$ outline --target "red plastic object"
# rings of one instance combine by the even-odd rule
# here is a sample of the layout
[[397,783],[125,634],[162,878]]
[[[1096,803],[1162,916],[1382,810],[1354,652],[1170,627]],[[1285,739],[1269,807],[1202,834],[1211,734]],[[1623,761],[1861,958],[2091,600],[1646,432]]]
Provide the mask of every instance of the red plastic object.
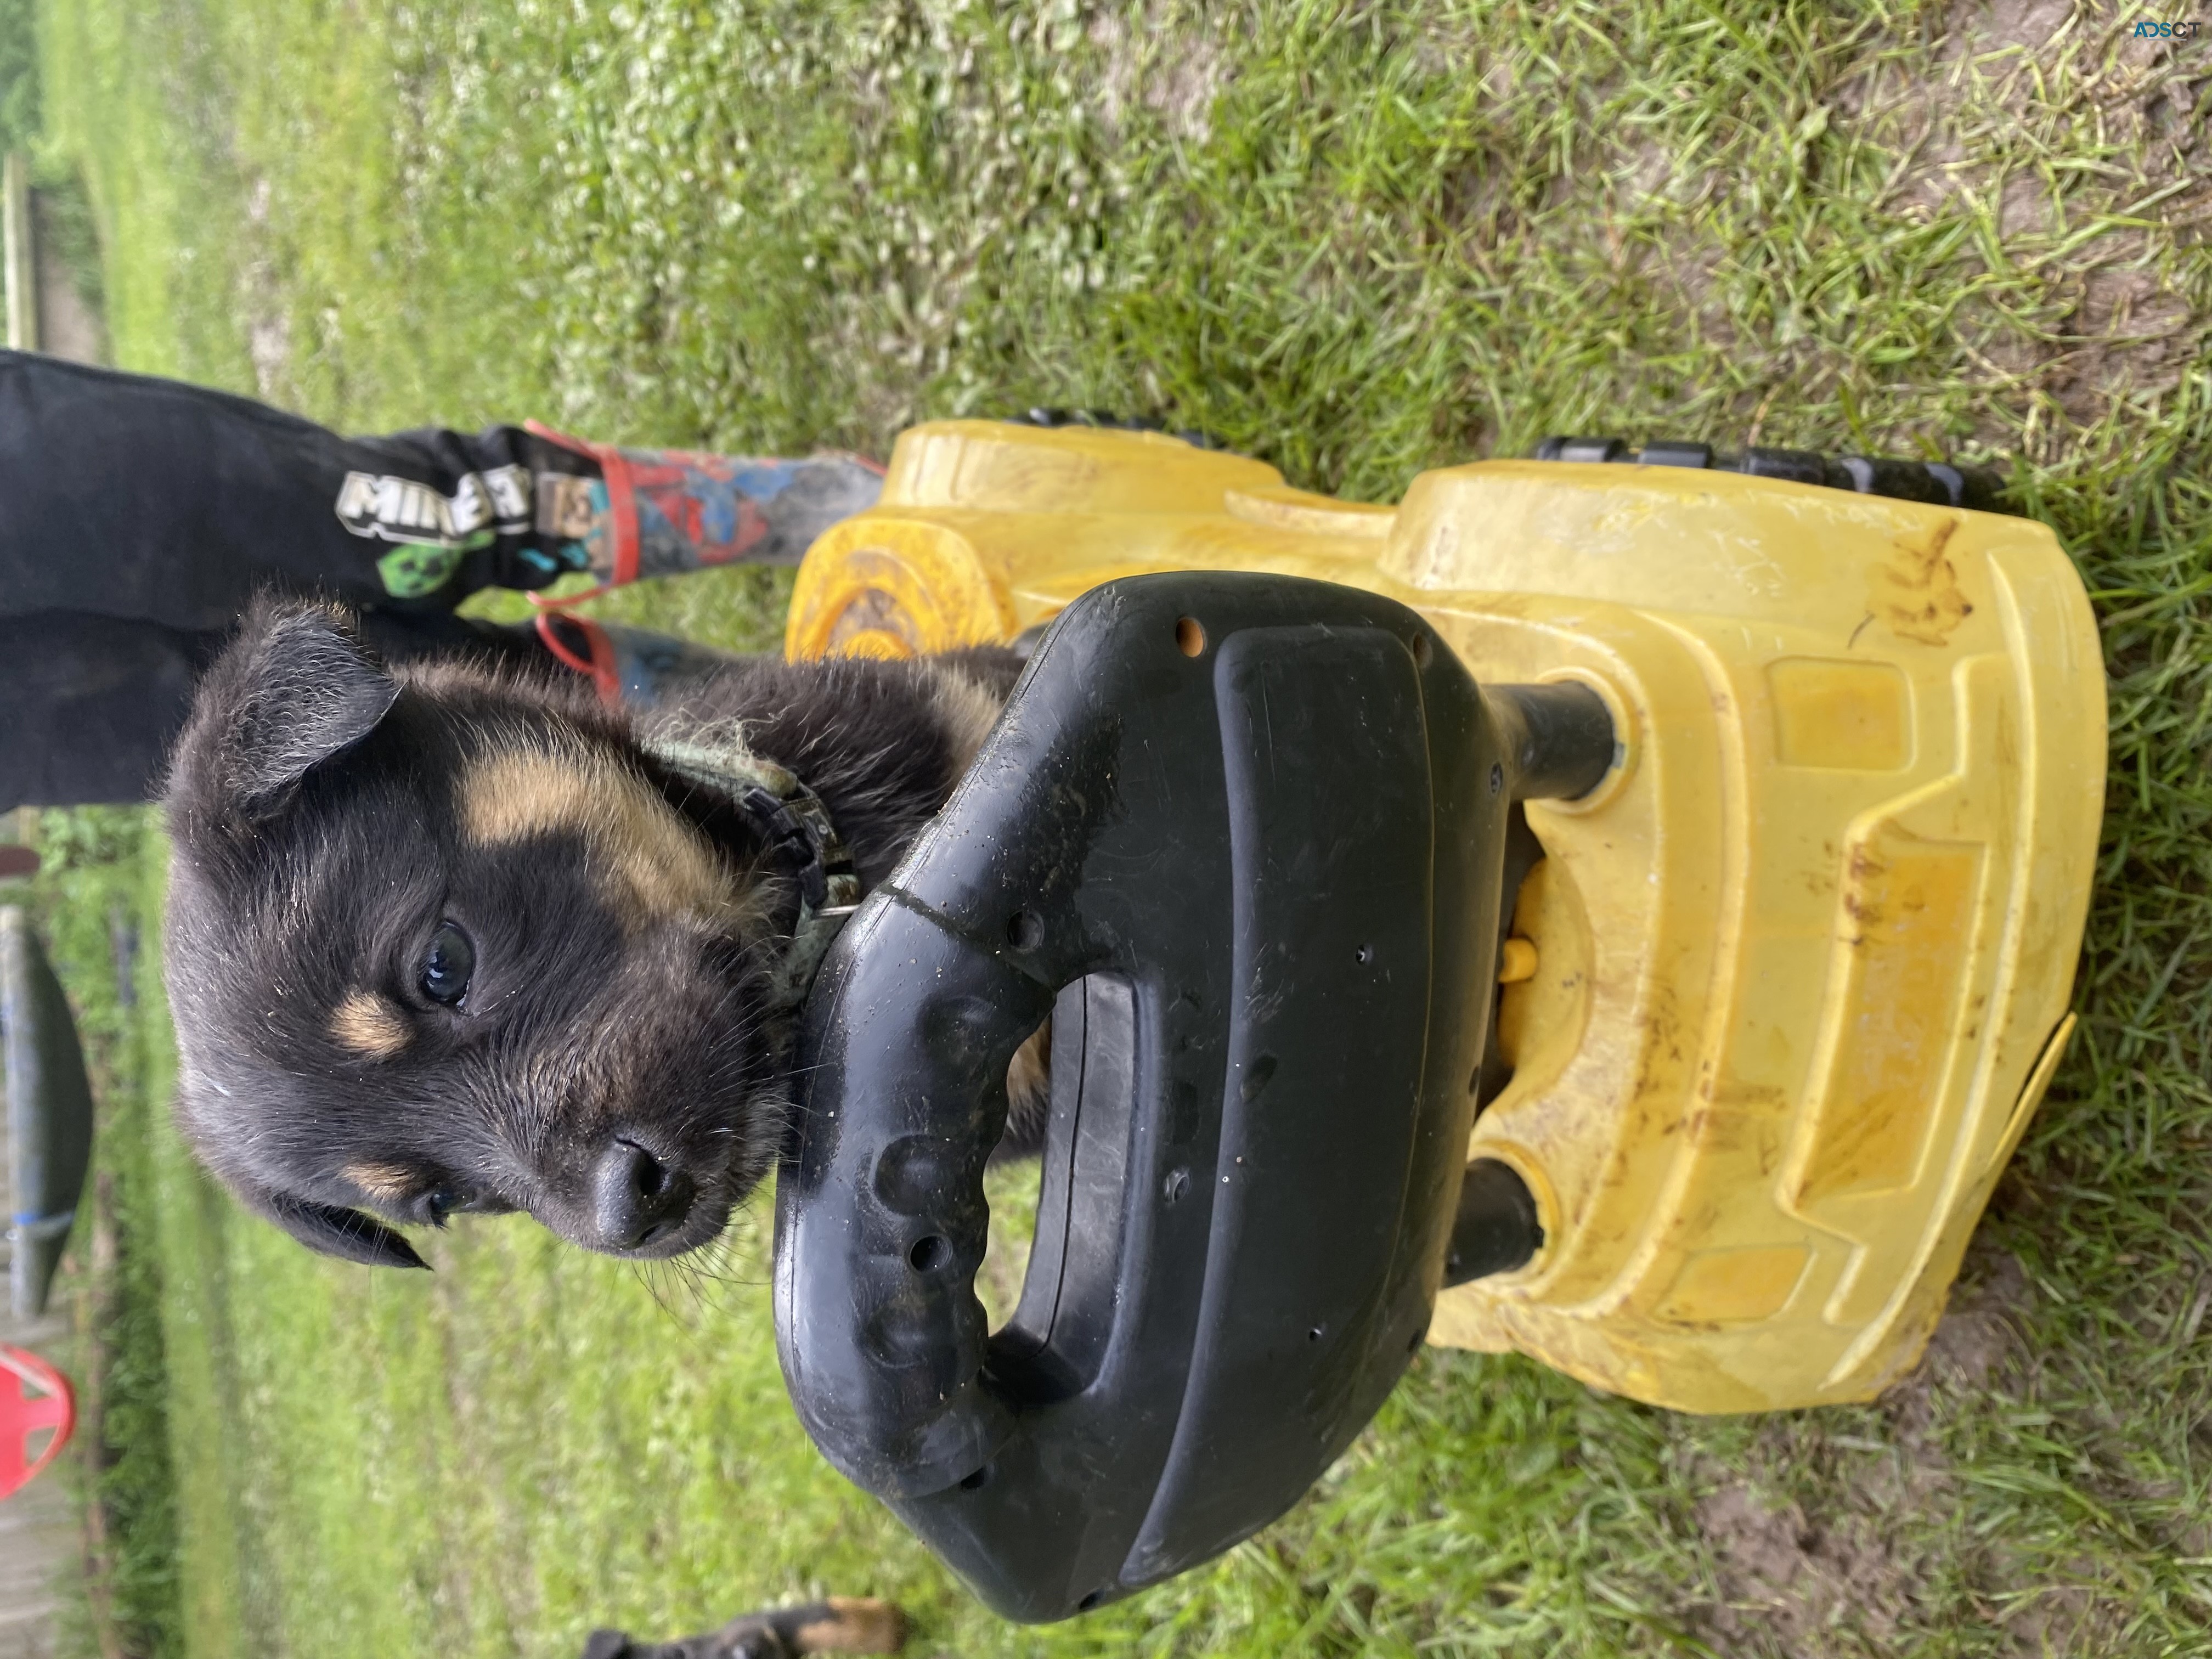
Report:
[[[66,1378],[40,1357],[26,1350],[0,1345],[0,1500],[14,1494],[46,1468],[69,1440],[75,1426],[75,1395]],[[33,1437],[46,1428],[54,1431],[44,1449],[33,1459],[29,1449]]]

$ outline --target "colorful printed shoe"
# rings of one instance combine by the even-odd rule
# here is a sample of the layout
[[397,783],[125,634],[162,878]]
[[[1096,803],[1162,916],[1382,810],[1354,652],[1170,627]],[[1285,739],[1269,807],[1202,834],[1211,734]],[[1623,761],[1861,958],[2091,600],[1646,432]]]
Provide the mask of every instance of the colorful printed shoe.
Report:
[[615,447],[576,439],[532,422],[531,432],[598,462],[599,478],[544,471],[537,475],[536,520],[540,537],[554,545],[549,556],[564,568],[587,568],[604,586],[737,562],[795,564],[823,530],[876,502],[884,470],[864,458],[832,452],[798,460]]

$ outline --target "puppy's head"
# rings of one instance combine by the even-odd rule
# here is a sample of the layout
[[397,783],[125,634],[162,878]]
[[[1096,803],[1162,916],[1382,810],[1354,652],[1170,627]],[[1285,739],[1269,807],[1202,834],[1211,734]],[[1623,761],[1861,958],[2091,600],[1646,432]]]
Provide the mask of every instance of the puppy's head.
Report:
[[781,1083],[766,1023],[768,924],[785,883],[759,873],[738,830],[710,823],[585,691],[455,665],[390,670],[362,644],[343,612],[315,605],[264,605],[204,682],[173,762],[167,805],[173,848],[165,965],[181,1059],[178,1121],[198,1155],[251,1206],[316,1249],[368,1264],[423,1265],[392,1223],[439,1224],[453,1212],[524,1210],[580,1245],[629,1257],[667,1257],[709,1241],[772,1160],[781,1125]]

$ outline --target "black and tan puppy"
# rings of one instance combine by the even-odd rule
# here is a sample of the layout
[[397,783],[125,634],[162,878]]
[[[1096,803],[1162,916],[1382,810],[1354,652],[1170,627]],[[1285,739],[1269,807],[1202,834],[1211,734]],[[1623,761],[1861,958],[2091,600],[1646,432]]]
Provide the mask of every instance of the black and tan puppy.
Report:
[[[605,709],[580,676],[566,683],[460,663],[387,669],[338,610],[290,602],[261,606],[204,681],[173,761],[167,804],[173,846],[166,969],[181,1054],[179,1121],[198,1156],[252,1207],[317,1250],[372,1264],[422,1265],[394,1224],[441,1224],[453,1212],[525,1211],[579,1245],[628,1257],[670,1257],[711,1241],[780,1152],[788,1112],[789,949],[808,872],[746,796],[743,778],[784,767],[819,798],[864,887],[880,880],[948,795],[993,721],[1018,666],[1010,653],[985,651],[918,663],[745,659],[690,684],[678,704],[636,715]],[[1017,1085],[1024,1117],[1040,1115],[1039,1079]]]

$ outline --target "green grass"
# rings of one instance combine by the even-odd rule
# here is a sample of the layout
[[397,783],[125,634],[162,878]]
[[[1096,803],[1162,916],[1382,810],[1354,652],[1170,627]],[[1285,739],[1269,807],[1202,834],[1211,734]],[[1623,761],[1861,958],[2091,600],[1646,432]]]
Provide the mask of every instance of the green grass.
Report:
[[[1935,1362],[1879,1405],[1762,1419],[1692,1421],[1602,1398],[1519,1359],[1426,1353],[1370,1432],[1297,1512],[1220,1565],[1091,1619],[1038,1632],[997,1625],[806,1448],[776,1380],[757,1235],[702,1291],[563,1251],[520,1222],[456,1228],[428,1280],[313,1261],[214,1195],[158,1127],[143,1146],[156,1215],[185,1651],[194,1655],[564,1654],[601,1620],[665,1632],[812,1588],[906,1600],[931,1653],[2212,1654],[2212,856],[2206,629],[2212,622],[2212,263],[2205,52],[2130,39],[2133,8],[2092,6],[2050,41],[2023,4],[1266,4],[512,0],[43,0],[41,55],[48,161],[82,170],[101,232],[110,328],[123,362],[252,391],[355,428],[538,416],[608,438],[766,448],[882,444],[911,418],[1053,403],[1160,413],[1276,461],[1297,483],[1388,500],[1418,468],[1575,429],[2016,457],[2021,498],[2062,533],[2097,595],[2112,674],[2112,790],[2072,1054],[1992,1208]],[[734,641],[770,635],[781,582],[741,572],[624,596],[625,611]],[[167,1052],[149,1032],[143,1081],[158,1097]]]
[[37,834],[44,868],[22,890],[71,997],[102,1117],[94,1170],[73,1254],[55,1292],[76,1315],[68,1367],[78,1387],[82,1431],[64,1468],[85,1497],[96,1498],[106,1527],[104,1539],[88,1534],[86,1557],[94,1568],[68,1602],[67,1635],[87,1652],[96,1645],[95,1620],[138,1659],[173,1659],[184,1652],[177,1582],[178,1528],[171,1447],[157,1180],[150,1160],[165,1098],[148,1073],[168,1041],[161,1022],[145,1018],[144,996],[158,991],[158,965],[147,952],[151,930],[132,935],[158,890],[162,851],[142,811],[90,808],[41,814]]

